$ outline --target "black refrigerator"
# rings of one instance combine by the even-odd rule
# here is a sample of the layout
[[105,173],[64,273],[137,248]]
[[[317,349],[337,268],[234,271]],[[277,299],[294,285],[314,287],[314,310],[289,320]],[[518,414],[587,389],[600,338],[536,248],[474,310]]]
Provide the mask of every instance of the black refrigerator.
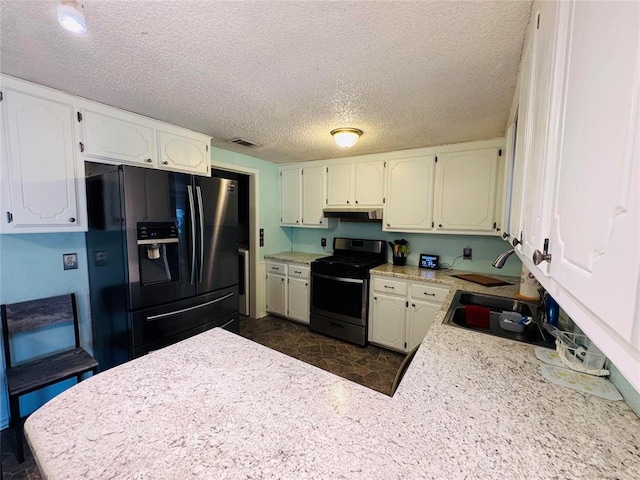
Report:
[[87,201],[89,229],[86,235],[94,353],[101,371],[218,326],[237,333],[239,329],[238,205],[236,180],[198,176],[130,166],[115,166],[87,163]]

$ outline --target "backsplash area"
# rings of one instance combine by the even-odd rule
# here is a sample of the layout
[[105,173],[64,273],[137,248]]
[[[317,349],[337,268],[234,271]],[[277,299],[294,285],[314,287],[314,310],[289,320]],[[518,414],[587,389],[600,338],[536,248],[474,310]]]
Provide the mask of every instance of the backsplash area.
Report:
[[[507,261],[502,269],[492,268],[492,263],[498,255],[511,248],[510,244],[504,241],[498,236],[450,235],[442,234],[428,234],[393,232],[383,232],[379,223],[353,223],[341,222],[338,228],[334,229],[282,228],[290,231],[290,237],[292,241],[292,250],[313,253],[321,253],[325,251],[321,246],[321,238],[327,238],[327,252],[331,251],[333,237],[376,239],[391,241],[403,238],[408,241],[409,254],[407,260],[407,265],[418,265],[419,255],[423,253],[439,255],[441,264],[453,264],[453,268],[466,271],[499,275],[520,276],[521,263],[516,255],[512,255]],[[465,246],[472,247],[472,260],[463,260],[462,255]],[[388,253],[388,261],[391,262],[391,253]]]

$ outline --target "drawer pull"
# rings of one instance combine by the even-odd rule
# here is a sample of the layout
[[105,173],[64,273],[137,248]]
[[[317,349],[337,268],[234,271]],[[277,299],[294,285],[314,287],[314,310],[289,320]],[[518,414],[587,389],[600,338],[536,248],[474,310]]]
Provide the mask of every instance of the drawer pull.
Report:
[[279,267],[271,267],[272,270],[277,270],[275,271],[279,270]]
[[384,285],[384,288],[392,289],[396,289],[395,288],[394,286],[390,286]]
[[295,270],[294,269],[294,273],[296,274],[300,274],[303,272]]
[[424,295],[433,296],[435,297],[437,295],[433,293],[424,292],[423,291]]

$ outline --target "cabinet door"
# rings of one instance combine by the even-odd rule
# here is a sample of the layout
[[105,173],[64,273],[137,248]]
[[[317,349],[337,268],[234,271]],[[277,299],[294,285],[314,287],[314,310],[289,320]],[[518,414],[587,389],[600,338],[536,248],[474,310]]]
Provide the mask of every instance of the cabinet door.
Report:
[[[562,297],[577,299],[586,309],[578,309],[574,319],[582,327],[580,320],[590,311],[605,322],[619,337],[640,349],[640,328],[638,312],[640,246],[639,151],[640,145],[638,99],[640,95],[640,55],[638,38],[640,33],[640,2],[571,2],[567,40],[561,133],[555,195],[556,201],[552,216],[550,275],[560,284],[556,299],[562,304]],[[615,363],[631,381],[640,382],[636,353],[635,366],[626,369]],[[601,349],[615,361],[615,348],[606,348],[605,338],[592,337]],[[583,328],[589,336],[590,331],[586,323]]]
[[301,176],[299,167],[292,169],[284,169],[280,172],[281,178],[281,225],[293,225],[300,224],[300,208],[301,182],[300,178]]
[[358,206],[383,206],[384,190],[384,161],[355,163],[355,204]]
[[145,125],[143,120],[131,114],[114,109],[105,107],[97,111],[91,108],[85,108],[82,112],[82,126],[84,150],[84,156],[90,159],[110,160],[120,163],[125,163],[142,166],[152,166],[157,167],[156,142],[155,131],[151,125]]
[[425,156],[388,161],[387,184],[387,196],[384,211],[383,229],[389,231],[424,231],[431,230],[432,226],[433,171],[434,161],[434,156]]
[[77,143],[74,131],[75,110],[71,104],[64,101],[64,96],[45,93],[41,97],[38,92],[33,95],[5,84],[3,91],[4,99],[2,103],[7,138],[3,168],[3,190],[8,186],[8,195],[2,195],[9,203],[3,212],[2,225],[3,233],[49,232],[60,231],[76,231],[87,230],[84,219],[84,173],[83,164],[76,156]]
[[210,167],[209,142],[203,138],[198,138],[194,135],[188,135],[187,132],[158,130],[159,160],[159,164],[160,168],[174,171],[204,175],[210,175]]
[[[534,5],[531,24],[533,26],[530,37],[532,65],[529,99],[530,110],[528,114],[530,121],[528,126],[531,130],[530,135],[525,135],[529,140],[525,146],[524,162],[525,194],[523,198],[521,224],[522,228],[522,254],[530,260],[536,249],[543,250],[544,238],[548,239],[553,188],[553,179],[555,172],[555,148],[557,141],[555,134],[556,129],[550,124],[550,113],[552,93],[562,91],[559,83],[552,91],[553,69],[557,51],[555,43],[557,2],[539,2]],[[548,262],[540,265],[527,265],[535,276],[548,274]]]
[[277,275],[266,273],[266,286],[267,300],[266,311],[279,315],[286,316],[287,310],[287,292],[286,277],[281,275]]
[[316,166],[302,169],[302,211],[301,222],[305,225],[313,225],[320,226],[324,225],[325,220],[323,211],[325,196],[325,166]]
[[309,324],[310,309],[310,299],[309,280],[307,279],[295,278],[288,278],[288,309],[287,316],[292,319],[300,321],[306,324]]
[[354,170],[353,164],[348,164],[334,165],[327,167],[327,195],[326,204],[329,206],[353,206],[353,202]]
[[412,300],[409,308],[407,322],[407,350],[410,351],[420,344],[431,327],[436,316],[442,305],[416,301]]
[[437,229],[442,230],[459,230],[479,232],[492,232],[494,228],[494,221],[497,169],[497,148],[486,149],[442,154],[438,156],[436,165],[435,182],[434,219]]
[[402,297],[394,297],[380,294],[376,294],[372,296],[370,321],[369,328],[371,332],[369,337],[371,342],[398,350],[406,351],[405,334],[406,299]]

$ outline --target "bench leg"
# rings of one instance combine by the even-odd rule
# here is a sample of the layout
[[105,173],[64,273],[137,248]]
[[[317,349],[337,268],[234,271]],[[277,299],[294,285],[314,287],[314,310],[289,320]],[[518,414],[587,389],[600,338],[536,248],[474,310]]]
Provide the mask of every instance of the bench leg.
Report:
[[17,453],[17,458],[19,463],[24,463],[24,444],[23,425],[20,414],[19,400],[19,396],[12,396],[9,400],[10,406],[11,424],[14,429],[16,435]]

